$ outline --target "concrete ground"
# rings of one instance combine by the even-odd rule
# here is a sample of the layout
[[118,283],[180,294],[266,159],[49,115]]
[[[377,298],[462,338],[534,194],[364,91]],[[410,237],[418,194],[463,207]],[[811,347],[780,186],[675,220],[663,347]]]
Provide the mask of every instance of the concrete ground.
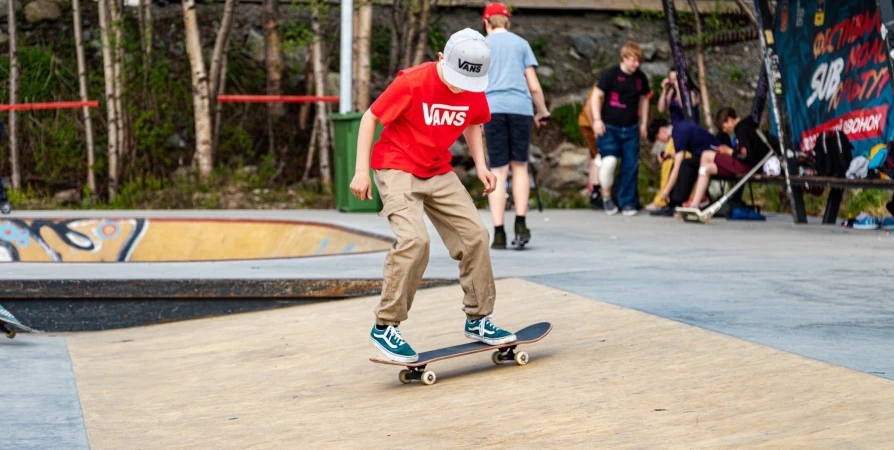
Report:
[[[133,329],[53,336],[24,335],[0,344],[0,361],[20,371],[15,385],[0,384],[0,423],[16,417],[11,435],[18,448],[43,448],[60,440],[38,428],[59,419],[53,431],[70,439],[65,448],[95,448],[189,447],[254,448],[321,445],[389,447],[427,446],[538,447],[602,442],[606,447],[894,447],[891,399],[894,393],[894,303],[891,298],[893,236],[883,231],[858,231],[820,225],[794,226],[789,216],[773,216],[765,223],[714,221],[706,226],[644,216],[628,218],[581,210],[530,212],[528,221],[534,237],[526,252],[501,251],[491,254],[498,282],[497,322],[514,329],[543,319],[555,323],[552,335],[528,348],[533,362],[525,367],[490,368],[486,353],[435,364],[440,379],[435,386],[399,385],[394,368],[366,362],[376,352],[365,341],[375,297]],[[246,262],[149,264],[0,264],[0,278],[381,278],[384,252],[360,255]],[[403,332],[418,351],[458,343],[459,286],[421,292]],[[109,213],[106,217],[259,217],[320,221],[388,235],[387,223],[376,215],[313,211],[154,212]],[[426,277],[455,277],[458,269],[436,237]],[[506,408],[495,421],[513,425],[498,427],[475,414],[490,407]],[[409,426],[383,427],[403,416]],[[28,213],[28,217],[59,216],[59,212]]]

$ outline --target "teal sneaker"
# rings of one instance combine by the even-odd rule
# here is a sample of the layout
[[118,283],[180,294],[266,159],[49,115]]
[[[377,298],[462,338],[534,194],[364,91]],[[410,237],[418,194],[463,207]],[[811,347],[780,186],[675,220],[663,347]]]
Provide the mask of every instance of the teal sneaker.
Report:
[[516,336],[512,333],[498,327],[491,322],[491,316],[486,316],[480,319],[472,321],[468,320],[465,321],[465,336],[471,339],[480,341],[489,345],[499,345],[516,341]]
[[414,362],[418,360],[418,355],[402,337],[397,326],[387,326],[385,330],[380,330],[373,326],[369,338],[370,342],[390,360],[395,362],[408,363]]

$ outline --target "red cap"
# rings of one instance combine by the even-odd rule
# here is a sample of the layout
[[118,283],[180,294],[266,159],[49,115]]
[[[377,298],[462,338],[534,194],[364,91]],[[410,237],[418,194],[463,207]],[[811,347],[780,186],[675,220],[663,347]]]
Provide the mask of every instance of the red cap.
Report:
[[510,18],[510,13],[508,7],[501,3],[491,3],[485,7],[483,15],[483,19],[486,20],[492,16],[497,15],[503,15]]

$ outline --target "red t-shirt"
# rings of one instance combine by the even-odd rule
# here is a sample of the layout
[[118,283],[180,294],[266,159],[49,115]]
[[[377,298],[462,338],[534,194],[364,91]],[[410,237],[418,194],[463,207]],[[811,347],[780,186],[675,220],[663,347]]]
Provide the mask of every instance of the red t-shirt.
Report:
[[395,169],[407,172],[421,178],[427,178],[450,172],[452,155],[449,148],[469,125],[478,125],[488,122],[491,116],[485,93],[463,92],[455,95],[439,78],[435,61],[400,71],[396,78],[371,106],[371,110],[384,126],[380,138],[373,147],[371,159],[371,169]]

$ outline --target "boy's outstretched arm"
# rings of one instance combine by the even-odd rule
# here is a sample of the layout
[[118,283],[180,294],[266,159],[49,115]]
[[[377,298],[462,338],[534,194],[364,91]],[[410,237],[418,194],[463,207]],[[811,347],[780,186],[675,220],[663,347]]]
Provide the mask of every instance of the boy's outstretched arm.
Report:
[[379,120],[369,109],[364,113],[359,126],[356,152],[355,174],[350,185],[350,190],[355,197],[361,200],[372,200],[371,180],[369,175],[371,150],[373,140]]
[[669,200],[672,191],[678,178],[681,165],[685,157],[685,150],[676,150],[674,157],[674,163],[666,185],[660,196],[661,200]]
[[550,113],[546,106],[545,99],[541,85],[537,76],[535,68],[532,66],[528,66],[525,71],[525,76],[529,91],[536,109],[535,114],[535,126],[540,127],[543,123],[542,119],[550,116]]
[[471,125],[464,130],[463,134],[470,151],[470,154],[475,164],[477,175],[479,179],[484,185],[484,190],[483,194],[487,195],[494,191],[496,184],[496,177],[487,167],[485,159],[483,143],[483,125]]

